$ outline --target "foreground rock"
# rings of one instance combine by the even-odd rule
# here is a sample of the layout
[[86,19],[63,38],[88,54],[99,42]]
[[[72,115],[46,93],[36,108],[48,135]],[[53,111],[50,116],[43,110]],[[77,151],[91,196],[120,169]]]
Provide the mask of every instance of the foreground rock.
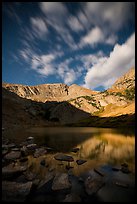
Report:
[[11,151],[11,152],[5,155],[4,159],[11,160],[19,159],[21,156],[21,152],[19,151]]
[[76,160],[76,163],[79,165],[81,165],[85,163],[86,162],[88,161],[84,160]]
[[71,187],[71,185],[69,181],[68,176],[66,173],[57,173],[53,181],[52,188],[52,190],[58,190],[67,189]]
[[47,150],[43,147],[36,149],[35,153],[34,154],[35,159],[36,158],[41,156],[47,153]]
[[40,182],[38,186],[38,189],[42,187],[52,179],[53,179],[54,175],[53,173],[47,172],[44,179],[41,181]]
[[66,155],[59,153],[60,154],[56,154],[54,157],[56,160],[63,161],[73,162],[74,160],[72,156]]
[[96,193],[104,184],[103,180],[100,178],[95,178],[90,176],[86,179],[85,184],[85,188],[88,195],[92,195]]
[[77,195],[75,194],[69,194],[67,195],[66,195],[65,199],[61,202],[81,202],[81,198]]
[[30,190],[32,186],[32,182],[23,183],[19,183],[7,181],[3,181],[2,184],[2,200],[6,202],[21,202],[25,201],[26,197],[30,192]]
[[5,179],[11,178],[15,176],[17,176],[21,173],[27,170],[27,165],[25,166],[14,166],[14,164],[9,164],[9,165],[2,168],[2,178]]

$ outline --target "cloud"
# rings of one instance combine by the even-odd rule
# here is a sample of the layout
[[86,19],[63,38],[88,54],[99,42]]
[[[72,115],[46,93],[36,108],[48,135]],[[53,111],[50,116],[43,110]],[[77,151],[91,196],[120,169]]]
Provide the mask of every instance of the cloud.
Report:
[[70,16],[68,20],[68,24],[71,30],[77,32],[82,31],[84,29],[82,24],[80,22],[77,17],[73,16]]
[[80,42],[81,46],[88,44],[91,45],[94,45],[98,43],[103,42],[104,38],[104,34],[103,33],[99,27],[94,27],[88,34],[81,39],[81,44]]
[[82,63],[83,61],[84,69],[89,70],[91,67],[92,66],[98,63],[99,60],[104,57],[104,53],[101,51],[98,52],[94,54],[88,54],[79,56],[78,58],[81,59]]
[[25,48],[21,50],[19,50],[19,57],[20,55],[22,59],[23,57],[23,60],[27,61],[25,62],[30,62],[31,59],[34,54],[34,50],[33,52],[32,49],[31,49],[27,47],[28,48]]
[[97,27],[95,27],[91,29],[85,36],[81,38],[80,43],[79,47],[80,46],[81,47],[85,47],[83,46],[89,45],[93,47],[94,46],[100,43],[113,45],[115,44],[117,40],[117,36],[115,34],[109,35],[108,36],[106,32],[105,34],[102,29],[101,31],[101,28]]
[[66,7],[62,4],[64,3],[58,2],[40,2],[40,6],[41,10],[47,15],[52,17],[51,18],[55,20],[56,16],[57,18],[57,19],[62,17],[63,14],[64,16],[67,12],[67,10]]
[[112,30],[114,31],[118,30],[130,19],[133,14],[131,12],[135,13],[134,12],[134,4],[130,2],[87,2],[83,8],[85,12],[87,17],[92,24],[93,25],[98,25],[98,26],[103,28],[104,27],[109,29],[108,31]]
[[86,15],[85,14],[82,10],[80,10],[77,15],[79,20],[81,23],[85,28],[89,28],[89,24],[90,26],[89,21],[90,20],[88,20]]
[[57,73],[62,79],[65,84],[69,85],[73,83],[77,78],[78,74],[79,75],[78,71],[77,73],[73,70],[75,69],[70,68],[69,64],[70,66],[70,64],[74,59],[70,57],[71,58],[66,59],[65,61],[60,63],[58,66]]
[[76,74],[74,70],[73,69],[69,69],[71,70],[67,71],[64,77],[64,83],[67,84],[72,84],[76,79]]
[[107,44],[114,45],[116,42],[118,38],[117,36],[113,34],[113,35],[108,36],[108,38],[106,38],[105,43]]
[[77,47],[69,30],[67,27],[67,22],[66,24],[69,15],[68,11],[66,7],[63,3],[59,2],[40,2],[40,8],[45,15],[46,22],[51,26],[64,41],[70,48],[74,49],[78,48]]
[[34,18],[35,17],[31,17],[30,20],[32,27],[34,33],[35,31],[36,36],[38,37],[42,37],[46,34],[48,33],[48,29],[45,22],[42,18],[38,17]]
[[50,75],[55,74],[55,68],[53,62],[56,57],[55,55],[51,54],[47,54],[45,55],[40,55],[42,56],[36,55],[32,56],[31,65],[32,69],[33,69],[39,73],[40,74],[44,76],[46,76]]
[[88,71],[85,77],[85,87],[93,89],[99,86],[103,86],[107,89],[109,87],[121,76],[130,68],[135,65],[135,32],[125,43],[121,45],[117,44],[115,45],[113,50],[110,54],[109,57],[103,57],[99,58],[98,62],[93,65]]
[[81,38],[80,45],[82,47],[87,45],[91,45],[92,46],[98,43],[108,44],[110,45],[114,45],[118,39],[117,32],[118,31],[123,28],[124,25],[130,20],[134,21],[134,3],[132,2],[86,2],[81,2],[81,7],[83,8],[79,11],[78,16],[78,18],[80,21],[88,31],[86,35]]

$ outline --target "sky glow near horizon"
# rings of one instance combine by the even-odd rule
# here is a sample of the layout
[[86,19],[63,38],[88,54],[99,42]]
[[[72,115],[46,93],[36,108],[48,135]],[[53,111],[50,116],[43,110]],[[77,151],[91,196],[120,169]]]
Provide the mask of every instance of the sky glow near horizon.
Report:
[[68,85],[75,84],[94,90],[102,91],[108,88],[121,76],[128,71],[131,67],[135,66],[135,7],[134,2],[21,2],[3,2],[2,5],[2,82],[30,85],[44,84],[49,83],[64,83]]

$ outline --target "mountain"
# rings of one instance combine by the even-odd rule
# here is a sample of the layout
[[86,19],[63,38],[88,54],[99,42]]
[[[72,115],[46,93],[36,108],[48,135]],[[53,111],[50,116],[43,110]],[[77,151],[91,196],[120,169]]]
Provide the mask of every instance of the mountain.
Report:
[[117,80],[109,90],[109,91],[118,92],[123,92],[127,89],[131,90],[130,89],[135,87],[135,68],[131,68],[130,70]]
[[3,83],[2,86],[11,92],[13,92],[17,94],[19,96],[23,98],[29,99],[40,102],[44,102],[53,100],[54,101],[63,101],[68,100],[75,96],[75,97],[80,96],[87,95],[96,94],[96,92],[74,84],[70,86],[68,86],[64,84],[59,83],[57,84],[45,84],[33,86],[22,85],[18,84],[11,84]]
[[118,117],[126,114],[129,115],[134,115],[135,111],[135,69],[131,68],[126,74],[121,77],[114,83],[112,87],[105,91],[101,92],[93,91],[79,86],[75,84],[68,86],[64,84],[45,84],[34,86],[21,85],[15,84],[11,84],[3,83],[2,102],[3,106],[2,110],[3,116],[3,126],[12,125],[16,126],[17,125],[44,125],[49,126],[49,125],[74,124],[78,124],[80,120],[80,122],[86,125],[85,121],[88,118],[92,118],[92,124],[89,122],[91,126],[97,125],[93,118],[97,118],[102,120],[103,118]]

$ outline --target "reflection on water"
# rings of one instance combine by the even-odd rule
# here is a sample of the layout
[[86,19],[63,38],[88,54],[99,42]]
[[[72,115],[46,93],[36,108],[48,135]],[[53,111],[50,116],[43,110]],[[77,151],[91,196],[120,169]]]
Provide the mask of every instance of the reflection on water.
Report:
[[[121,165],[121,163],[126,162],[128,163],[130,169],[134,172],[135,154],[135,139],[134,135],[123,134],[119,131],[111,129],[101,128],[33,128],[28,132],[32,133],[35,138],[36,142],[42,145],[45,144],[46,146],[51,147],[57,152],[63,152],[73,156],[74,160],[81,159],[86,159],[87,161],[84,165],[78,166],[75,161],[72,165],[74,167],[73,171],[75,174],[79,174],[96,166],[100,164],[104,164]],[[53,157],[51,154],[49,159],[50,163],[54,162],[54,166],[56,162],[56,168],[58,168],[59,164]],[[77,146],[80,150],[76,153],[71,152],[71,150]],[[64,165],[67,165],[64,161]]]
[[[35,171],[40,172],[43,176],[45,170],[39,165],[41,160],[45,159],[48,165],[60,171],[65,171],[67,162],[62,162],[60,165],[60,162],[55,160],[54,157],[55,153],[62,152],[67,154],[73,156],[74,160],[71,165],[73,166],[73,173],[78,175],[95,167],[101,164],[107,164],[120,165],[124,162],[127,162],[131,171],[134,172],[135,164],[135,139],[134,134],[130,134],[130,135],[119,132],[121,131],[111,129],[101,128],[87,128],[83,127],[79,128],[73,128],[63,127],[59,128],[32,128],[26,132],[22,133],[22,141],[29,136],[33,136],[35,138],[35,142],[40,145],[44,145],[50,147],[55,151],[42,157],[37,158],[29,157],[30,165]],[[74,162],[78,159],[86,159],[87,162],[79,166],[76,162]],[[79,147],[79,152],[75,153],[71,151],[74,147]],[[18,137],[17,140],[19,143]],[[20,135],[21,138],[21,132]]]

